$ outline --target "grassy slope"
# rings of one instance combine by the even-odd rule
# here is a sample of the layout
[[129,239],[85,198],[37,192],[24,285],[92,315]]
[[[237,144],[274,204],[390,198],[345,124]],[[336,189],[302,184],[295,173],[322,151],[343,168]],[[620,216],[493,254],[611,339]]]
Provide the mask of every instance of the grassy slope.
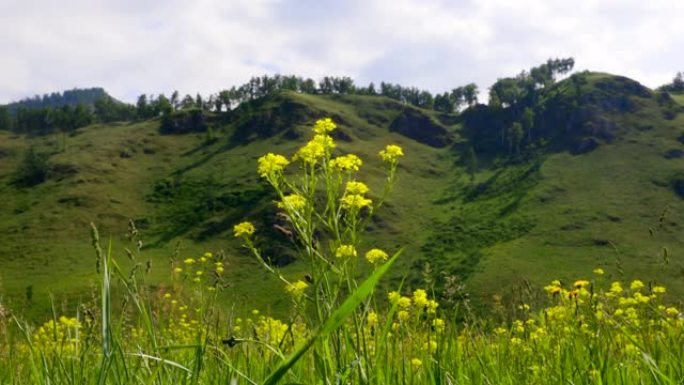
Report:
[[[623,274],[626,279],[636,278],[667,284],[676,295],[684,292],[684,235],[681,230],[684,225],[684,201],[671,189],[671,178],[684,168],[683,158],[665,159],[665,151],[683,148],[678,139],[684,128],[684,115],[680,114],[673,120],[665,120],[652,98],[637,100],[641,107],[636,113],[612,116],[621,125],[620,134],[621,138],[610,144],[605,144],[587,154],[575,156],[565,153],[554,154],[548,157],[541,168],[541,180],[528,194],[520,210],[533,216],[537,223],[534,229],[524,237],[490,248],[479,270],[470,283],[473,290],[485,293],[485,297],[500,291],[500,287],[522,287],[525,280],[539,285],[557,278],[568,280],[575,277],[591,277],[594,267],[602,267],[607,273],[605,279],[618,278]],[[663,248],[668,248],[668,261],[664,259]],[[645,131],[637,127],[653,126]],[[661,225],[661,215],[666,212]]]
[[[0,147],[7,155],[0,164],[0,232],[4,236],[0,248],[0,289],[10,297],[23,298],[27,287],[32,286],[35,308],[45,308],[47,293],[65,294],[82,293],[96,282],[94,253],[90,245],[88,222],[98,224],[104,244],[111,237],[116,258],[129,266],[123,247],[135,250],[135,245],[125,239],[128,218],[151,223],[150,229],[142,231],[143,242],[155,245],[144,249],[139,261],[152,261],[151,281],[168,282],[171,258],[179,244],[175,260],[198,255],[207,250],[226,251],[232,286],[227,291],[239,304],[246,303],[263,308],[279,306],[279,300],[271,294],[280,291],[278,283],[267,276],[232,240],[231,226],[241,218],[220,212],[210,214],[199,225],[214,221],[224,226],[203,242],[192,240],[193,230],[157,244],[159,219],[173,208],[174,203],[153,204],[146,199],[152,192],[154,182],[161,180],[183,180],[202,181],[211,178],[222,191],[231,191],[242,186],[257,186],[256,158],[271,151],[290,155],[308,139],[310,129],[309,125],[296,128],[303,136],[296,140],[286,140],[280,135],[235,146],[229,140],[235,128],[229,125],[219,134],[219,141],[205,146],[203,135],[163,136],[157,134],[158,121],[149,122],[86,127],[68,139],[66,152],[58,153],[58,137],[29,139],[0,132]],[[376,153],[390,141],[402,145],[408,152],[397,189],[385,207],[389,221],[383,221],[383,231],[376,231],[375,242],[394,249],[407,244],[419,245],[423,240],[418,236],[409,240],[399,234],[418,234],[433,210],[428,200],[416,201],[415,197],[428,197],[435,192],[433,187],[446,172],[451,162],[446,150],[437,150],[373,125],[358,115],[364,108],[381,120],[390,122],[401,108],[398,103],[378,98],[348,98],[343,101],[305,95],[288,95],[290,99],[303,104],[323,115],[338,116],[347,123],[339,128],[353,138],[351,143],[339,141],[339,152],[355,152],[367,162],[359,176],[378,192],[384,177]],[[72,174],[53,177],[46,183],[27,189],[18,189],[9,183],[23,150],[30,145],[53,154],[49,160],[61,169],[73,167]],[[304,265],[298,262],[285,268],[285,274],[300,275]],[[246,219],[254,219],[258,212],[242,211]],[[164,223],[165,228],[174,224]]]
[[[682,168],[682,159],[664,159],[663,152],[682,145],[676,140],[684,123],[683,114],[673,121],[664,121],[652,101],[645,101],[638,113],[618,117],[625,137],[587,154],[575,156],[563,153],[549,155],[533,178],[508,188],[505,184],[488,199],[464,200],[459,191],[470,185],[453,150],[432,148],[386,130],[402,107],[388,99],[365,97],[329,97],[289,94],[285,97],[319,114],[339,117],[345,123],[339,128],[354,139],[350,142],[338,141],[340,153],[355,152],[367,161],[359,177],[377,191],[383,182],[376,154],[387,142],[402,144],[407,155],[400,168],[398,185],[374,226],[368,246],[377,245],[392,250],[408,245],[402,261],[394,267],[396,277],[421,266],[415,260],[434,258],[422,247],[432,235],[449,230],[457,213],[464,222],[478,221],[480,211],[492,217],[490,221],[476,224],[468,241],[478,248],[478,260],[468,268],[468,289],[483,299],[497,293],[506,293],[526,280],[541,284],[553,278],[587,277],[595,266],[602,266],[612,275],[618,274],[616,249],[626,276],[657,277],[679,293],[684,292],[681,276],[683,204],[668,185],[671,175]],[[35,308],[44,308],[46,293],[81,293],[96,281],[93,252],[89,244],[89,221],[97,223],[105,239],[111,235],[117,259],[127,261],[122,247],[135,248],[125,240],[127,218],[150,222],[150,228],[142,231],[144,242],[156,245],[143,250],[141,261],[152,260],[151,281],[164,283],[169,277],[169,262],[177,247],[176,259],[198,255],[206,250],[226,252],[231,283],[226,299],[238,307],[280,308],[279,284],[269,277],[231,240],[230,225],[241,218],[255,219],[259,208],[241,208],[238,213],[210,212],[197,225],[219,224],[208,238],[197,242],[195,228],[157,244],[161,216],[176,205],[170,203],[155,204],[145,200],[158,180],[211,180],[222,193],[258,185],[256,158],[269,151],[291,155],[309,137],[308,124],[294,128],[303,136],[293,141],[280,135],[235,146],[229,139],[236,127],[226,125],[213,145],[204,145],[204,135],[158,136],[158,121],[87,127],[67,141],[68,151],[51,156],[53,164],[73,165],[77,172],[22,191],[7,184],[23,149],[32,144],[48,150],[56,148],[57,137],[26,139],[0,133],[0,150],[8,155],[0,160],[0,262],[0,290],[13,298],[23,298],[27,286],[33,286]],[[505,224],[512,218],[523,218],[534,225],[527,234],[499,244],[495,236],[514,233]],[[283,269],[287,275],[300,276],[305,266],[301,260]],[[476,177],[476,184],[493,177],[499,170],[483,167]],[[660,249],[665,245],[670,251],[670,265],[663,265]],[[659,216],[666,205],[669,209],[663,228],[658,227]],[[649,123],[655,127],[647,132],[634,129]],[[479,242],[488,233],[495,241]],[[447,253],[439,258],[460,259]],[[511,212],[502,213],[501,208],[511,206]],[[459,264],[448,260],[447,268]],[[122,150],[131,156],[122,159]],[[437,223],[445,224],[436,232]]]

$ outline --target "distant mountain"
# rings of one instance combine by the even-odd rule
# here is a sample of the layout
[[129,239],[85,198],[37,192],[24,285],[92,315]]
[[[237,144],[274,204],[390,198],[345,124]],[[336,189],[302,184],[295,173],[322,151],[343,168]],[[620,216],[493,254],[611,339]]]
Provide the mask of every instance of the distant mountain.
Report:
[[74,107],[78,105],[85,105],[93,107],[96,101],[103,98],[113,99],[103,88],[97,87],[80,89],[78,88],[61,92],[54,92],[49,94],[37,95],[31,98],[26,98],[19,101],[10,103],[5,106],[12,112],[22,107],[31,109],[48,108],[59,108],[67,105]]

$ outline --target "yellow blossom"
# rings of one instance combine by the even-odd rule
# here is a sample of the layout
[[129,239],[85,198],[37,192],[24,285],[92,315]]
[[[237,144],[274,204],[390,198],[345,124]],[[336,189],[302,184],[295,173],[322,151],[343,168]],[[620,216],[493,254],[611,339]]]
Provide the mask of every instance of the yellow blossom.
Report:
[[404,156],[403,151],[401,147],[397,145],[390,144],[385,147],[385,149],[379,152],[381,159],[385,162],[393,163],[397,161],[399,157]]
[[332,148],[336,146],[334,142],[330,136],[322,134],[318,135],[315,135],[313,139],[306,144],[297,151],[293,159],[297,160],[301,160],[306,163],[315,164],[317,160],[326,156]]
[[631,290],[639,290],[644,287],[644,283],[642,281],[638,280],[635,280],[631,282],[630,287]]
[[610,292],[614,294],[619,294],[623,292],[623,289],[620,283],[616,281],[611,284]]
[[436,332],[440,332],[444,331],[445,327],[445,323],[443,319],[439,318],[435,318],[433,321],[433,326]]
[[577,289],[581,289],[587,287],[589,284],[590,283],[586,280],[576,280],[573,286]]
[[313,131],[317,134],[325,134],[334,130],[337,126],[333,121],[331,118],[325,118],[323,119],[317,120],[314,126]]
[[666,288],[662,286],[656,286],[652,288],[652,292],[655,294],[663,294],[666,292]]
[[427,305],[426,308],[428,314],[436,314],[436,311],[439,305],[439,304],[437,301],[433,300],[429,300]]
[[353,195],[346,195],[341,198],[341,203],[343,208],[350,210],[360,209],[364,207],[372,205],[372,200],[366,198],[361,195],[351,194]]
[[365,256],[368,262],[372,264],[376,264],[384,262],[388,259],[388,254],[385,252],[379,249],[375,248],[367,252]]
[[398,319],[401,321],[403,321],[408,320],[409,316],[409,312],[405,310],[400,310],[397,314]]
[[357,256],[357,252],[353,245],[340,245],[337,249],[335,253],[335,254],[337,258],[344,258],[355,257]]
[[289,162],[284,156],[271,153],[268,153],[258,159],[258,172],[261,177],[267,178],[276,174],[281,173],[285,166],[289,165]]
[[414,370],[417,370],[421,368],[422,366],[422,362],[421,360],[417,358],[413,358],[411,361],[411,365]]
[[398,300],[398,307],[402,309],[407,309],[411,306],[412,302],[410,298],[409,297],[401,296]]
[[296,298],[300,298],[308,287],[309,286],[306,282],[299,280],[297,282],[289,284],[286,288],[287,292],[291,294],[292,296]]
[[234,226],[234,233],[235,237],[247,236],[251,235],[255,232],[255,228],[253,224],[249,222],[242,222]]
[[175,267],[177,268],[174,268],[174,273],[176,273],[177,274],[182,272],[183,270],[183,269],[179,267]]
[[353,154],[347,154],[349,155],[340,156],[336,158],[331,160],[330,165],[333,168],[341,172],[345,172],[358,171],[363,162],[359,157]]
[[603,269],[601,268],[595,268],[593,271],[594,274],[599,275],[603,275],[605,273]]
[[378,314],[373,311],[372,311],[368,313],[367,318],[367,323],[370,328],[375,327],[378,323]]
[[423,309],[426,308],[429,302],[427,298],[427,294],[425,290],[421,289],[418,289],[414,291],[413,296],[413,301],[417,308]]
[[192,258],[188,258],[184,260],[184,263],[189,265],[195,263],[195,260]]
[[298,211],[304,208],[306,204],[306,199],[298,194],[289,194],[291,195],[284,196],[281,202],[278,202],[277,205],[279,208],[284,209],[290,211]]
[[354,194],[361,195],[366,194],[369,190],[369,189],[364,183],[356,181],[350,181],[346,183],[345,194]]

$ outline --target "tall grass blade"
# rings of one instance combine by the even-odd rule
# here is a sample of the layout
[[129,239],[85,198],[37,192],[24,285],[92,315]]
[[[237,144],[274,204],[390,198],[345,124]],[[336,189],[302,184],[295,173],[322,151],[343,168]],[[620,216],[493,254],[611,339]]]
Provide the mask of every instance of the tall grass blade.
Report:
[[263,384],[268,385],[276,384],[287,372],[304,354],[317,340],[325,337],[340,326],[344,321],[373,291],[378,282],[381,278],[388,270],[400,254],[401,250],[381,266],[369,277],[362,283],[356,291],[352,292],[342,305],[332,314],[312,337],[311,337],[301,346],[285,361],[280,364],[267,378]]

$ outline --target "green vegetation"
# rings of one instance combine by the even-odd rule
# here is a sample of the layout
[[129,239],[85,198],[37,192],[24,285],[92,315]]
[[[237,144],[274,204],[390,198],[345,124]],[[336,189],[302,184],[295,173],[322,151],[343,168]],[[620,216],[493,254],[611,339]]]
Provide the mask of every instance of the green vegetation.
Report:
[[[595,383],[644,384],[681,383],[684,379],[682,339],[684,335],[684,319],[679,309],[667,301],[668,288],[638,280],[612,280],[603,268],[594,268],[590,276],[570,284],[555,280],[545,287],[547,305],[538,310],[520,297],[513,302],[515,314],[508,313],[498,298],[491,316],[483,318],[474,313],[457,291],[445,291],[441,302],[435,299],[430,280],[410,289],[396,282],[388,293],[377,287],[400,256],[399,250],[393,256],[364,242],[367,227],[382,208],[400,175],[405,150],[391,143],[378,153],[385,170],[379,196],[362,181],[363,159],[348,153],[333,155],[335,125],[329,118],[316,121],[314,138],[297,150],[291,159],[270,152],[258,159],[257,173],[276,192],[276,205],[288,219],[286,223],[297,257],[307,264],[302,279],[272,265],[255,243],[258,229],[248,220],[233,225],[232,232],[288,299],[286,315],[279,320],[256,309],[243,317],[238,310],[217,306],[220,292],[228,287],[225,255],[206,252],[197,257],[172,258],[169,285],[155,288],[146,284],[150,268],[144,270],[139,251],[127,253],[134,265],[127,271],[114,256],[112,245],[103,251],[98,230],[92,225],[91,234],[99,279],[97,292],[73,310],[61,310],[53,303],[52,318],[37,328],[10,313],[0,304],[0,381],[4,383],[192,384],[219,383],[341,383],[392,384],[495,383],[500,384]],[[539,164],[516,167],[513,172],[491,178],[468,199],[487,201],[495,197],[506,179],[521,189],[538,172]],[[361,265],[372,270],[367,279],[358,279],[356,272]],[[120,299],[119,317],[113,317],[113,299]],[[139,235],[131,225],[131,241]]]
[[[137,121],[92,124],[72,130],[36,136],[0,131],[0,263],[0,285],[6,306],[38,319],[49,310],[49,292],[67,309],[91,293],[94,282],[92,251],[88,247],[88,223],[95,222],[116,251],[141,249],[150,272],[145,283],[156,287],[168,284],[170,260],[209,251],[225,257],[229,289],[220,293],[220,300],[242,310],[246,303],[282,316],[288,304],[254,261],[238,254],[239,245],[231,237],[231,225],[244,218],[254,222],[259,230],[257,245],[288,276],[304,276],[307,266],[297,259],[273,202],[276,197],[252,171],[258,157],[267,152],[293,153],[314,121],[329,115],[340,125],[333,135],[338,145],[335,155],[351,151],[368,160],[359,174],[375,194],[385,182],[375,150],[392,141],[406,150],[394,192],[368,226],[367,245],[387,249],[406,248],[381,285],[391,287],[404,280],[407,290],[415,290],[428,275],[439,296],[456,285],[476,312],[491,312],[492,298],[503,298],[510,314],[521,287],[586,276],[594,266],[601,266],[612,279],[637,276],[651,283],[667,285],[673,295],[684,293],[681,226],[684,220],[681,136],[684,132],[681,94],[654,92],[629,79],[601,73],[578,73],[560,81],[563,60],[541,65],[506,82],[520,91],[516,104],[506,96],[489,106],[475,103],[465,86],[452,93],[461,104],[453,109],[423,108],[382,95],[382,87],[349,88],[349,83],[328,79],[330,94],[320,94],[316,83],[279,81],[271,88],[268,78],[253,82],[263,90],[241,99],[224,98],[219,108],[215,97],[146,97]],[[42,156],[43,182],[27,188],[15,182],[29,147]],[[130,219],[137,232],[136,244],[129,241]],[[531,304],[544,304],[545,298],[527,298]],[[471,103],[461,114],[451,112]]]

